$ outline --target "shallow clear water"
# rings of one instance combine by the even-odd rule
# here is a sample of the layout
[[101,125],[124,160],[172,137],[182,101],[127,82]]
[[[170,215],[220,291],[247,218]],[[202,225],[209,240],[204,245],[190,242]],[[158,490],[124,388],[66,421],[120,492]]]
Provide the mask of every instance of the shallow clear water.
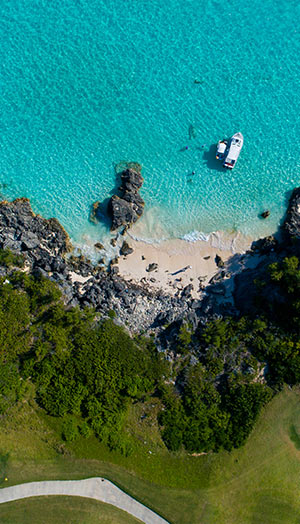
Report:
[[[250,2],[207,0],[58,0],[2,0],[0,7],[0,55],[1,59],[0,96],[1,131],[0,136],[0,181],[4,197],[28,196],[35,210],[46,216],[57,216],[76,242],[85,243],[100,237],[107,231],[104,226],[93,226],[87,221],[92,201],[107,199],[115,185],[115,165],[128,161],[141,162],[145,180],[142,192],[146,202],[146,211],[139,230],[144,238],[181,237],[195,231],[238,230],[255,237],[275,231],[284,212],[289,191],[299,183],[300,147],[299,137],[300,77],[299,65],[300,39],[298,24],[300,9],[299,0],[254,0]],[[214,160],[215,142],[238,131],[244,133],[244,147],[236,167],[232,172],[224,172]],[[266,208],[272,212],[265,222],[257,217]]]

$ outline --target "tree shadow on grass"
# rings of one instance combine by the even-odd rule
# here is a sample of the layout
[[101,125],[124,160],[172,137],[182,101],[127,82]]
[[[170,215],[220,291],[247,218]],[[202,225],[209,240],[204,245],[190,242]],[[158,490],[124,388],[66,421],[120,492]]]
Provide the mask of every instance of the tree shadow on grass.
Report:
[[256,492],[254,509],[249,523],[254,524],[280,523],[281,524],[300,523],[300,514],[298,508],[296,508],[292,500],[291,500],[283,494],[279,496],[272,495],[263,492],[264,490],[260,494]]
[[297,450],[300,450],[300,437],[296,429],[296,428],[292,423],[289,428],[289,436],[291,440],[294,444]]

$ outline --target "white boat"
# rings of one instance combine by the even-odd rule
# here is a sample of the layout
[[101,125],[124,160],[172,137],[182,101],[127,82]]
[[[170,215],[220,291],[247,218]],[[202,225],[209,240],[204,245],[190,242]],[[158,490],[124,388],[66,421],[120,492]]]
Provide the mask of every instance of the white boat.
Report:
[[230,140],[229,147],[227,154],[226,154],[224,159],[223,166],[232,170],[236,163],[242,148],[244,139],[242,133],[238,132],[238,133],[234,134]]
[[220,140],[217,145],[216,158],[216,159],[221,160],[224,158],[228,144],[229,143],[225,140]]

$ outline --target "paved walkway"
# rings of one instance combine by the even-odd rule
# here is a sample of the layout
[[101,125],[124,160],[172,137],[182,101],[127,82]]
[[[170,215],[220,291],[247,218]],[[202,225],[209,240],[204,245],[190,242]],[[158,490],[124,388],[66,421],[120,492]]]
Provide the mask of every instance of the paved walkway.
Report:
[[95,499],[115,506],[123,510],[137,518],[146,524],[168,524],[168,522],[145,506],[128,495],[106,479],[96,477],[91,479],[64,481],[46,481],[26,483],[0,489],[0,504],[25,498],[37,496],[50,495],[62,495],[77,496]]

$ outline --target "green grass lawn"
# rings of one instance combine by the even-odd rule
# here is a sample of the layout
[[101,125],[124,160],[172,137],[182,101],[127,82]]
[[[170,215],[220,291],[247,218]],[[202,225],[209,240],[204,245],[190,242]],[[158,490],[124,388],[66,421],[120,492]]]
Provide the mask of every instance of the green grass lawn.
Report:
[[8,503],[0,506],[0,524],[102,524],[137,524],[142,522],[115,507],[94,500],[77,497],[54,496],[36,497]]
[[175,524],[300,524],[300,395],[298,389],[287,389],[276,397],[263,412],[253,432],[245,446],[230,453],[224,452],[193,457],[183,454],[169,454],[160,439],[154,417],[148,416],[141,420],[142,406],[133,406],[127,422],[127,432],[136,443],[134,453],[127,458],[109,450],[93,438],[79,440],[74,444],[61,446],[60,438],[56,421],[47,417],[37,410],[32,402],[24,403],[0,421],[0,448],[2,456],[2,477],[7,474],[8,482],[3,482],[1,486],[35,480],[84,478],[94,476],[104,476]]

